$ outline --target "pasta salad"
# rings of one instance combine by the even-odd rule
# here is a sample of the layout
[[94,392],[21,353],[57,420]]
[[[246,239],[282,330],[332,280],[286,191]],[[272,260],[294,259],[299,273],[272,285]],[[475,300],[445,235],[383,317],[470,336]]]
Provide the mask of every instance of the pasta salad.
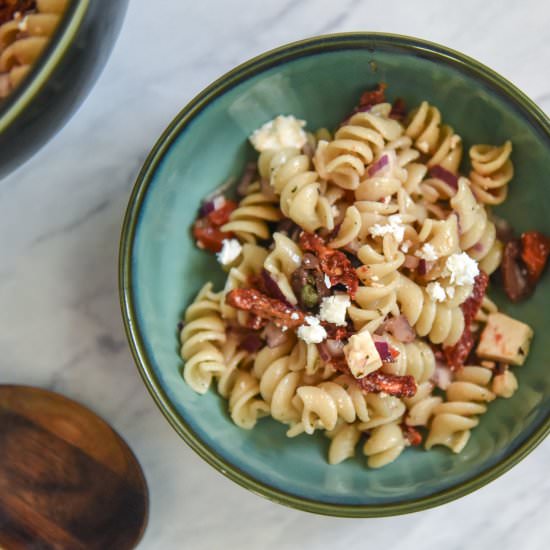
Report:
[[444,446],[459,454],[491,400],[511,397],[519,385],[512,368],[525,363],[534,331],[526,324],[501,313],[487,295],[490,276],[497,271],[511,300],[521,300],[531,293],[544,268],[550,248],[550,239],[535,231],[516,238],[508,225],[492,216],[490,207],[503,202],[514,173],[510,140],[501,145],[474,145],[469,148],[470,174],[460,174],[464,143],[451,127],[443,123],[439,109],[425,101],[408,113],[404,101],[386,102],[384,83],[362,95],[358,105],[333,133],[326,129],[308,133],[303,120],[281,115],[263,125],[249,137],[259,159],[246,167],[237,188],[238,202],[219,193],[204,202],[192,230],[198,247],[216,254],[227,275],[225,287],[218,292],[207,282],[189,307],[179,328],[184,381],[195,391],[203,395],[213,383],[228,403],[229,416],[240,428],[251,429],[266,415],[286,425],[288,438],[322,431],[330,440],[328,460],[333,465],[354,456],[359,444],[370,468],[379,468],[395,460],[409,445]]

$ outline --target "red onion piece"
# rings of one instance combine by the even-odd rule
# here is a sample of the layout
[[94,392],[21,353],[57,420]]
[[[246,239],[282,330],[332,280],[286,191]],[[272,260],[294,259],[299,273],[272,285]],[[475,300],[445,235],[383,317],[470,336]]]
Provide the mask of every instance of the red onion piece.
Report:
[[317,347],[321,360],[326,363],[330,362],[332,360],[332,356],[329,351],[326,344],[326,340],[322,342],[317,344]]
[[342,357],[344,354],[343,347],[344,349],[344,342],[341,340],[331,339],[327,339],[325,342],[328,350],[332,357],[335,358]]
[[409,343],[415,340],[416,336],[415,332],[404,315],[400,315],[396,317],[391,317],[385,321],[382,327],[400,342]]
[[240,196],[244,196],[246,193],[250,184],[253,180],[256,175],[257,171],[257,167],[255,162],[249,162],[246,166],[241,178],[237,187],[237,192]]
[[403,265],[405,267],[413,270],[417,268],[419,264],[420,260],[418,257],[410,255],[406,255],[405,258]]
[[418,265],[417,271],[420,276],[421,274],[421,276],[426,274],[428,270],[427,268],[427,264],[426,260],[422,259],[420,259]]
[[216,197],[212,199],[204,202],[201,206],[199,212],[199,217],[205,217],[209,214],[215,210],[215,204],[214,204],[217,197]]
[[260,189],[261,193],[270,198],[274,198],[277,196],[276,195],[268,179],[266,178],[261,178],[260,183]]
[[274,323],[269,323],[265,329],[265,334],[266,342],[269,348],[274,348],[284,344],[287,340],[288,336],[287,332],[283,332],[281,328],[276,326]]
[[332,339],[328,339],[318,344],[317,345],[318,351],[321,358],[324,362],[329,362],[334,359],[342,358],[344,354],[343,347],[344,349],[344,342],[341,340]]
[[442,390],[446,390],[452,382],[452,372],[450,368],[441,362],[437,361],[435,370],[431,378],[435,385]]
[[281,290],[277,283],[271,276],[269,272],[264,268],[261,272],[262,281],[266,292],[271,298],[274,298],[283,302],[288,306],[292,307],[284,294]]
[[239,345],[239,349],[242,349],[248,352],[253,353],[257,351],[263,347],[263,342],[257,333],[253,332],[250,332],[242,339]]
[[390,351],[390,347],[388,343],[384,341],[375,341],[375,346],[379,354],[382,361],[385,362],[393,362],[393,357]]
[[433,177],[441,180],[448,184],[454,191],[458,190],[458,177],[454,174],[443,167],[439,165],[435,165],[429,169],[429,174]]
[[383,168],[389,164],[389,158],[387,154],[383,155],[368,168],[367,173],[369,177],[371,177],[382,170]]

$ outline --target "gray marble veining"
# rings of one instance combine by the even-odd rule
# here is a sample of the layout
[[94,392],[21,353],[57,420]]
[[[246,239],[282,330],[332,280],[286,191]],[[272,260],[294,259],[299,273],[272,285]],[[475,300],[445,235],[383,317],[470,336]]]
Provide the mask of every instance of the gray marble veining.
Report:
[[124,28],[111,60],[92,94],[65,128],[37,156],[0,184],[0,348],[2,352],[0,382],[33,384],[57,390],[88,405],[107,419],[128,440],[144,467],[151,491],[151,519],[140,549],[273,548],[277,550],[368,547],[401,550],[469,549],[538,550],[548,549],[550,504],[550,441],[545,442],[516,468],[474,494],[440,508],[404,517],[375,520],[350,520],[318,517],[277,506],[234,485],[199,459],[177,436],[154,405],[143,386],[127,349],[119,312],[117,289],[117,254],[120,225],[131,186],[149,148],[177,111],[209,82],[242,61],[275,46],[318,33],[367,30],[409,34],[442,43],[477,58],[510,79],[545,109],[550,112],[550,4],[537,0],[510,3],[470,0],[433,2],[294,0],[279,1],[205,0],[198,2],[132,0]]

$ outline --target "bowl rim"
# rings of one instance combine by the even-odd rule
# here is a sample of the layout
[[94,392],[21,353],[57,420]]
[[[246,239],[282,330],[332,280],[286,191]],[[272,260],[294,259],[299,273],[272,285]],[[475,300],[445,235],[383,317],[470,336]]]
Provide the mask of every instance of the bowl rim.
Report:
[[119,298],[126,334],[134,361],[147,388],[160,410],[175,430],[195,452],[225,476],[255,493],[275,502],[308,512],[341,517],[382,517],[415,512],[438,506],[471,493],[497,478],[519,462],[545,439],[550,431],[550,413],[525,441],[497,463],[473,477],[437,493],[396,503],[365,505],[354,505],[322,502],[295,495],[261,482],[221,457],[198,437],[172,404],[151,366],[137,318],[132,291],[132,263],[133,245],[143,202],[158,166],[165,153],[183,130],[209,103],[243,81],[275,65],[311,54],[346,49],[372,49],[382,45],[429,57],[453,66],[476,77],[513,103],[522,107],[523,113],[550,143],[550,120],[538,106],[514,85],[491,69],[464,54],[438,44],[412,37],[387,33],[352,32],[323,35],[293,42],[263,53],[239,65],[216,80],[197,95],[178,113],[154,145],[137,178],[130,196],[122,227],[119,254]]
[[69,5],[58,28],[57,28],[44,52],[35,63],[30,73],[20,86],[10,94],[0,105],[0,133],[4,132],[34,99],[46,84],[50,76],[59,64],[78,32],[90,5],[90,0],[77,0],[73,5]]

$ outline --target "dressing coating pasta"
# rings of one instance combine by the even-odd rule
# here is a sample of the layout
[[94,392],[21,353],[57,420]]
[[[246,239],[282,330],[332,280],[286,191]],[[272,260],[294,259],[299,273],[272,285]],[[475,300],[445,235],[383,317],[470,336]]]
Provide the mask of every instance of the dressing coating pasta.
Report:
[[[215,251],[227,277],[224,289],[216,294],[208,282],[187,309],[181,334],[184,381],[195,391],[203,394],[215,383],[219,394],[227,400],[230,418],[240,427],[251,430],[266,415],[284,425],[287,437],[309,437],[321,431],[330,439],[328,461],[333,465],[356,457],[359,445],[368,468],[379,468],[396,460],[409,446],[446,447],[456,454],[463,450],[488,403],[498,397],[511,398],[518,388],[518,380],[509,366],[520,362],[486,340],[496,318],[506,320],[486,294],[488,276],[501,265],[503,245],[498,239],[495,223],[487,206],[504,201],[513,173],[510,141],[501,146],[475,145],[470,148],[471,170],[469,179],[461,175],[463,140],[450,126],[443,124],[440,109],[426,102],[404,116],[383,98],[383,86],[365,95],[353,113],[331,134],[327,129],[305,132],[305,122],[283,115],[259,128],[250,138],[259,155],[254,175],[248,168],[240,183],[238,204],[218,197],[203,204],[194,232],[199,246]],[[485,357],[475,344],[484,340]],[[527,352],[529,341],[521,341],[522,354]],[[272,135],[283,126],[286,135]],[[524,325],[527,340],[532,331]],[[473,355],[478,364],[468,364]]]

